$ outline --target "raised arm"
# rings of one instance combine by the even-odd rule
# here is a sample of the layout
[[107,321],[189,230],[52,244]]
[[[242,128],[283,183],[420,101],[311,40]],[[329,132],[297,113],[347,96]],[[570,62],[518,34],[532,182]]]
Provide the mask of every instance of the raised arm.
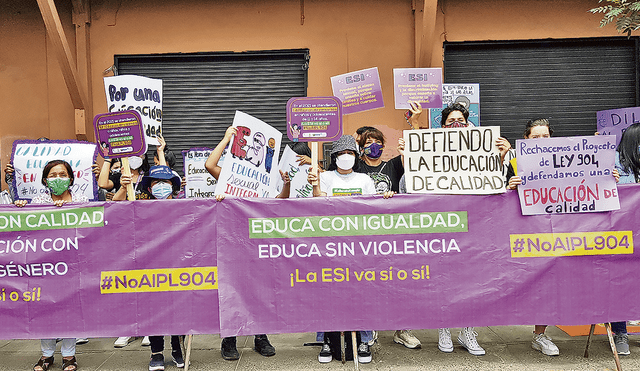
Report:
[[205,167],[210,174],[217,180],[220,174],[221,168],[218,164],[218,162],[221,157],[223,152],[226,147],[230,142],[232,137],[237,133],[237,129],[231,126],[226,130],[225,135],[219,144],[215,148],[211,153],[205,163]]

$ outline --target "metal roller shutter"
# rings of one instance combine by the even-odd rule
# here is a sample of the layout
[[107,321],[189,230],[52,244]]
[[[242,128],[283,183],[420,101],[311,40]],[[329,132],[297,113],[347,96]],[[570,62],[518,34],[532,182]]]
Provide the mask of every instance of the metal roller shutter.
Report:
[[[307,95],[307,73],[309,57],[309,49],[293,50],[262,51],[234,53],[230,52],[183,54],[143,55],[116,55],[115,60],[118,75],[130,74],[144,76],[163,80],[163,130],[166,141],[178,160],[174,169],[182,175],[183,167],[181,151],[195,147],[205,147],[214,148],[224,135],[226,128],[231,125],[236,110],[241,110],[264,121],[278,129],[284,134],[283,145],[289,142],[286,136],[286,103],[290,97]],[[150,148],[150,159],[155,148]]]
[[516,139],[522,138],[525,125],[528,120],[538,118],[549,118],[555,131],[554,136],[592,135],[596,129],[596,111],[624,107],[638,106],[638,38],[617,37],[613,38],[475,42],[444,42],[444,83],[480,83],[481,109],[481,125],[486,126],[500,126],[502,134],[514,144]]

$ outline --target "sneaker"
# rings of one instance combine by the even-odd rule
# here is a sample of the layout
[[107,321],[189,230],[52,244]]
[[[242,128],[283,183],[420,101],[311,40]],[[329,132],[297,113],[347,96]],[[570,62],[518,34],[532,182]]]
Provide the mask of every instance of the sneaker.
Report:
[[76,344],[78,345],[85,344],[89,342],[89,339],[87,338],[77,338],[76,340]]
[[477,333],[473,329],[473,327],[464,327],[460,332],[457,339],[459,344],[468,350],[470,354],[479,356],[480,355],[485,355],[485,350],[478,344],[476,339]]
[[393,341],[396,343],[401,344],[408,348],[412,349],[421,348],[421,342],[412,334],[411,330],[398,330],[394,332]]
[[118,337],[116,341],[114,343],[114,347],[117,348],[122,348],[128,345],[128,343],[134,338],[130,337]]
[[627,333],[614,333],[614,341],[618,355],[629,355],[630,353],[628,341],[628,337]]
[[628,321],[628,324],[631,326],[640,326],[640,320],[631,320],[633,321]]
[[221,355],[224,360],[238,360],[240,357],[236,347],[236,337],[228,337],[222,339],[221,348]]
[[327,342],[324,342],[322,346],[321,350],[318,356],[318,361],[321,363],[327,363],[331,362],[333,358],[330,346]]
[[441,328],[437,330],[439,334],[438,347],[442,352],[450,353],[453,352],[454,348],[451,338],[450,328]]
[[554,356],[559,355],[559,350],[557,347],[545,333],[537,334],[534,333],[532,343],[532,348],[541,351],[544,355]]
[[172,359],[175,364],[177,368],[184,368],[185,364],[184,358],[183,358],[181,350],[177,349],[179,350],[173,350],[171,354],[172,355]]
[[370,346],[373,346],[378,339],[378,332],[376,330],[372,330],[372,339],[368,341],[368,345]]
[[142,341],[141,344],[143,346],[150,346],[150,341],[149,336],[144,336]]
[[368,343],[364,342],[361,342],[359,346],[357,351],[358,353],[358,359],[359,363],[364,363],[362,364],[370,363],[372,359],[372,357]]
[[275,349],[270,343],[266,334],[256,335],[254,338],[254,350],[262,355],[267,357],[275,355]]
[[164,358],[162,353],[156,353],[158,354],[153,354],[151,355],[151,359],[149,363],[149,371],[165,370],[164,369]]

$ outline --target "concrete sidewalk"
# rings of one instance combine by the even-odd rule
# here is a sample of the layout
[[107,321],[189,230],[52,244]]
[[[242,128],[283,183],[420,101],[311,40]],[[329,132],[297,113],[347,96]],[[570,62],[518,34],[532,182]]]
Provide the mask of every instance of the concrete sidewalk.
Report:
[[[474,356],[458,345],[456,339],[459,329],[451,329],[455,352],[447,354],[437,349],[438,330],[420,330],[413,333],[422,341],[422,349],[408,349],[393,342],[393,331],[384,331],[379,333],[378,343],[372,347],[373,361],[369,364],[360,365],[361,370],[515,370],[551,371],[616,370],[615,362],[606,336],[599,335],[593,336],[588,359],[583,357],[587,336],[571,337],[552,325],[547,329],[547,333],[560,349],[560,355],[555,357],[546,356],[531,348],[533,326],[501,326],[476,328],[479,344],[486,349],[486,356]],[[238,349],[241,355],[239,361],[224,361],[220,355],[220,337],[216,335],[195,335],[193,341],[190,370],[354,370],[352,361],[345,364],[335,360],[328,364],[320,364],[317,360],[319,346],[302,346],[306,342],[315,342],[315,333],[269,335],[277,353],[274,357],[266,358],[253,351],[253,337],[238,337]],[[150,348],[141,346],[139,339],[120,349],[113,348],[114,338],[93,338],[86,344],[77,346],[77,357],[80,370],[147,370],[150,356]],[[0,370],[31,370],[40,355],[40,344],[38,340],[0,340]],[[639,336],[630,335],[631,356],[621,356],[622,370],[640,370],[640,357]],[[171,362],[169,338],[165,338],[165,370],[178,370]],[[50,370],[61,370],[61,356],[57,352],[55,363]]]

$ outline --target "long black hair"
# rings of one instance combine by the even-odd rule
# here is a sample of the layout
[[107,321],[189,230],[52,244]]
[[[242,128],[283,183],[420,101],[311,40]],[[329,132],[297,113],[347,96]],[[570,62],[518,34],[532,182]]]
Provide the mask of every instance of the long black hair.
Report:
[[627,128],[622,135],[617,151],[619,152],[619,157],[622,170],[628,173],[633,173],[636,183],[640,178],[640,123],[635,123]]

